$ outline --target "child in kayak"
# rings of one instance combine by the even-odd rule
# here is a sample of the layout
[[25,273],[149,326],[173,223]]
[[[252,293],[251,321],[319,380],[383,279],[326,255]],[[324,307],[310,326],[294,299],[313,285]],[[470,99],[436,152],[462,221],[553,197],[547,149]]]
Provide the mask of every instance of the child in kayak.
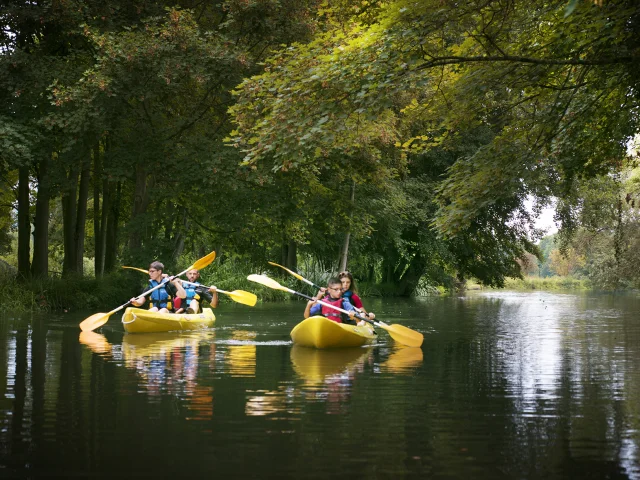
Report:
[[356,309],[357,313],[363,313],[372,320],[376,318],[374,312],[368,313],[364,307],[360,298],[356,292],[357,292],[354,279],[351,273],[347,271],[343,271],[338,276],[341,282],[342,288],[342,296],[348,300]]
[[[308,318],[315,315],[322,315],[338,323],[345,323],[356,324],[355,319],[356,309],[347,299],[342,297],[342,287],[340,279],[333,277],[329,279],[326,288],[321,288],[317,295],[307,303],[304,313],[304,318]],[[316,302],[319,300],[332,305],[338,308],[348,311],[348,315],[342,313],[335,309]],[[358,325],[364,325],[365,321],[360,321]]]

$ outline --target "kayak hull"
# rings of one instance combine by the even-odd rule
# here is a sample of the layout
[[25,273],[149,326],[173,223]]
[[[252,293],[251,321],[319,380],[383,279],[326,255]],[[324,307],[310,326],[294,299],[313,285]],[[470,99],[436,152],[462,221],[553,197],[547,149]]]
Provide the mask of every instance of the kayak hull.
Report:
[[215,316],[211,308],[205,308],[201,313],[195,314],[177,314],[152,312],[146,309],[134,308],[131,307],[126,309],[122,317],[122,323],[126,332],[131,333],[150,333],[176,331],[187,331],[204,329],[212,326],[215,321]]
[[321,349],[349,347],[358,347],[373,342],[377,336],[372,329],[367,326],[357,327],[359,326],[338,323],[321,316],[312,316],[299,323],[291,332],[292,341],[296,345]]

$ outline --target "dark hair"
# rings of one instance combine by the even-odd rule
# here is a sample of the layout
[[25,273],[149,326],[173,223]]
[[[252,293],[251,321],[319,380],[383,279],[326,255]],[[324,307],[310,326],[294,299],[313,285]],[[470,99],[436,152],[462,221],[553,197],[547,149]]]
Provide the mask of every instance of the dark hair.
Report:
[[357,290],[356,288],[355,281],[352,274],[348,271],[344,271],[339,273],[338,277],[341,281],[342,278],[347,278],[350,280],[350,284],[349,291],[350,289],[353,293],[357,294]]
[[327,286],[333,285],[336,284],[341,284],[341,282],[339,278],[337,277],[330,277],[328,281],[327,282]]
[[157,261],[155,261],[150,264],[149,269],[153,269],[161,271],[164,271],[164,266],[161,262]]

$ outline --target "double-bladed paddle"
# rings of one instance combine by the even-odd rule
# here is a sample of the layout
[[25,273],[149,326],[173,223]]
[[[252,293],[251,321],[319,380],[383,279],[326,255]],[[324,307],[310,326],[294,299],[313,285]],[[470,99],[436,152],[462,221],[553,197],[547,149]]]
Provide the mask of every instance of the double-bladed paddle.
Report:
[[[235,290],[231,292],[220,289],[216,287],[216,291],[227,295],[233,300],[237,302],[243,304],[250,306],[254,306],[257,302],[257,297],[255,294],[241,290]],[[182,281],[183,284],[191,285],[196,286],[201,286],[208,289],[212,287],[194,283],[186,281]],[[122,266],[124,268],[136,270],[148,274],[148,270],[141,269],[136,267]]]
[[[393,325],[388,325],[383,322],[375,321],[370,320],[356,313],[356,317],[367,322],[383,329],[387,331],[393,339],[405,345],[413,347],[421,347],[423,340],[423,334],[404,326],[395,324]],[[314,298],[293,290],[285,286],[280,285],[278,282],[264,275],[250,274],[247,279],[273,289],[284,291],[300,296],[314,302]],[[349,314],[350,312],[320,300],[317,300],[318,303],[335,309],[343,313]]]
[[[124,308],[131,303],[129,301],[107,313],[98,313],[94,314],[82,321],[79,325],[82,331],[91,331],[105,324],[111,315]],[[209,254],[201,258],[188,268],[174,277],[179,277],[194,268],[198,270],[207,266],[215,260],[216,253],[214,251]],[[163,282],[158,285],[142,293],[141,296],[145,296],[158,289],[165,286],[165,282]]]

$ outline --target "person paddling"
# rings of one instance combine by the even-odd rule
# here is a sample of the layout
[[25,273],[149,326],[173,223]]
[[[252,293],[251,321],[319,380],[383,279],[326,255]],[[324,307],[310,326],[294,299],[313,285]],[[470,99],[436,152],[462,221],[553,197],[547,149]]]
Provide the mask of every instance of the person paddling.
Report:
[[189,282],[182,282],[184,288],[186,293],[186,297],[181,303],[180,308],[176,310],[176,313],[181,313],[185,311],[189,314],[195,313],[199,313],[200,309],[200,303],[203,298],[208,301],[212,308],[216,308],[218,305],[218,294],[215,286],[209,287],[203,286],[198,282],[200,275],[198,269],[191,269],[186,274]]
[[[142,293],[147,291],[158,285],[163,284],[165,288],[159,288],[151,293],[150,298],[151,305],[149,310],[161,313],[171,313],[173,309],[172,299],[177,298],[186,298],[186,293],[181,284],[179,279],[163,274],[164,266],[160,261],[155,261],[150,264],[148,271],[149,275],[149,283],[146,289]],[[130,303],[138,307],[142,306],[147,299],[143,294],[139,296],[131,298]]]
[[[308,301],[304,313],[305,319],[315,315],[322,315],[338,323],[356,324],[355,319],[356,309],[347,299],[342,297],[342,286],[340,281],[337,277],[333,277],[328,280],[327,288],[321,288],[312,301]],[[333,305],[349,312],[348,316],[330,307],[317,303],[317,299]],[[356,325],[360,326],[366,323],[361,321]]]
[[347,299],[356,309],[356,311],[363,313],[372,320],[376,318],[374,312],[368,313],[364,307],[360,298],[357,294],[357,290],[355,285],[355,281],[351,273],[347,271],[344,271],[339,273],[338,277],[340,280],[342,288],[342,296]]

